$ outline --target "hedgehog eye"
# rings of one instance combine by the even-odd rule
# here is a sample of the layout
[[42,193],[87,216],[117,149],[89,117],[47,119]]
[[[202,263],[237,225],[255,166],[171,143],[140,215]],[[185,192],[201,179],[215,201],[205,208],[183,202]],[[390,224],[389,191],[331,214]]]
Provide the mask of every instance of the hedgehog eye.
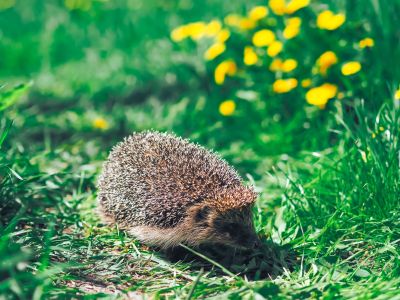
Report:
[[199,208],[196,213],[195,216],[195,221],[197,222],[201,222],[205,220],[206,220],[209,215],[211,211],[211,208],[208,206],[204,206],[200,208]]
[[239,225],[234,223],[226,223],[228,224],[224,224],[222,225],[222,229],[225,233],[226,232],[230,234],[233,235],[237,234],[239,229]]

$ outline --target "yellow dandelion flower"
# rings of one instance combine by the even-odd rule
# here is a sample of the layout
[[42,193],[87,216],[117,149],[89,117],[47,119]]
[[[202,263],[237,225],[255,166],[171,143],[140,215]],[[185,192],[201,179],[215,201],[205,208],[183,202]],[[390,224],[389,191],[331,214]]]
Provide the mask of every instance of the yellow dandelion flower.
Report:
[[267,50],[267,54],[271,57],[275,57],[277,55],[282,51],[283,47],[283,46],[282,42],[278,41],[273,41],[269,46]]
[[302,21],[301,18],[297,17],[292,17],[287,20],[286,24],[290,26],[294,26],[298,27],[301,26]]
[[264,6],[255,6],[249,13],[249,18],[255,21],[257,21],[267,16],[268,14],[268,8]]
[[232,60],[225,60],[218,65],[215,70],[214,75],[215,82],[219,85],[223,84],[227,75],[231,76],[235,75],[237,71],[237,67],[235,62]]
[[376,137],[376,133],[372,133],[371,135],[374,140]]
[[325,83],[320,86],[326,93],[328,97],[328,98],[332,98],[336,96],[338,89],[338,87],[336,85],[328,83]]
[[222,29],[217,35],[215,39],[218,42],[223,43],[229,39],[230,35],[230,31],[226,29]]
[[283,31],[283,37],[288,40],[289,40],[297,36],[300,32],[300,27],[294,26],[288,26],[290,25],[286,26],[284,30]]
[[361,65],[360,63],[356,61],[351,61],[353,62],[348,62],[343,65],[342,66],[341,71],[343,75],[347,76],[352,75],[360,71],[361,69]]
[[276,93],[286,93],[292,90],[297,87],[298,83],[297,79],[293,78],[288,78],[290,79],[280,79],[276,80],[273,84],[273,91]]
[[365,38],[359,41],[359,46],[360,48],[373,47],[375,43],[374,44],[374,40],[371,38]]
[[317,64],[319,68],[319,72],[323,75],[326,75],[327,71],[332,65],[337,63],[338,61],[338,59],[336,55],[333,51],[325,51],[317,60]]
[[286,5],[285,0],[270,0],[269,2],[269,6],[275,15],[284,15],[286,9]]
[[300,27],[295,26],[291,26],[287,25],[284,30],[283,33],[284,38],[287,39],[291,39],[295,37],[299,34],[300,30]]
[[283,72],[290,72],[297,68],[298,62],[294,59],[287,59],[282,63],[282,67],[281,67]]
[[240,29],[247,30],[253,29],[256,25],[256,22],[253,20],[249,18],[242,18],[240,21],[238,26]]
[[246,46],[244,50],[244,63],[247,65],[253,65],[257,63],[258,59],[258,57],[256,53],[252,47],[248,46]]
[[222,27],[222,25],[220,21],[216,20],[213,20],[207,24],[204,30],[205,35],[211,37],[215,36],[221,31]]
[[263,29],[256,32],[254,34],[252,38],[252,41],[255,46],[260,47],[267,46],[271,44],[275,39],[275,35],[272,31],[267,29]]
[[237,67],[235,62],[233,60],[229,60],[227,61],[228,63],[228,67],[226,73],[230,76],[231,76],[235,75],[237,71]]
[[292,14],[297,11],[309,5],[310,1],[311,0],[292,0],[286,5],[285,12],[288,14]]
[[186,25],[186,29],[188,33],[188,35],[192,38],[190,39],[196,40],[201,39],[205,34],[206,24],[203,22],[195,22]]
[[210,46],[204,54],[204,58],[207,60],[212,60],[221,54],[225,51],[226,47],[224,43],[217,42]]
[[230,25],[228,26],[238,27],[242,18],[242,17],[236,14],[228,14],[224,19],[225,24]]
[[386,129],[382,126],[379,126],[379,130],[382,132]]
[[318,65],[323,66],[330,66],[337,63],[338,61],[338,59],[336,55],[333,51],[326,51],[318,58],[317,63]]
[[400,100],[400,89],[398,89],[395,91],[394,98],[396,100]]
[[337,94],[337,86],[329,83],[326,83],[318,87],[312,88],[306,93],[306,101],[310,104],[317,106],[322,109],[326,106],[327,102]]
[[182,41],[184,39],[190,37],[194,40],[197,40],[203,37],[205,34],[207,26],[204,22],[194,22],[196,23],[192,23],[175,28],[171,33],[171,39],[176,42]]
[[317,61],[318,65],[326,65],[330,66],[337,63],[338,59],[335,53],[336,52],[331,51],[327,51],[323,53],[322,53],[320,57],[319,57]]
[[305,88],[310,87],[312,83],[312,80],[308,78],[307,79],[303,79],[301,82],[301,86]]
[[178,27],[174,29],[171,33],[171,39],[176,42],[179,42],[189,37],[189,34],[186,26],[184,25],[179,27]]
[[291,39],[298,35],[300,31],[301,21],[302,20],[298,17],[293,17],[288,19],[287,24],[283,32],[283,37],[284,35],[285,39]]
[[236,108],[236,103],[232,100],[224,100],[219,106],[219,113],[224,116],[230,116],[235,112]]
[[225,82],[226,72],[224,69],[224,68],[221,64],[217,66],[214,72],[214,77],[216,84],[221,85]]
[[292,0],[287,3],[287,5],[285,0],[269,0],[269,5],[272,11],[277,15],[292,14],[297,11],[309,5],[310,1],[311,0]]
[[270,63],[269,70],[270,70],[274,72],[280,71],[282,69],[282,65],[283,63],[281,59],[274,59],[271,64]]
[[99,117],[95,119],[94,119],[92,123],[92,126],[97,129],[104,130],[108,129],[109,125],[108,123],[104,118]]
[[337,29],[339,27],[344,23],[346,18],[344,14],[337,14],[335,15],[332,11],[328,10],[325,10],[318,15],[317,20],[317,25],[320,29],[333,30]]
[[227,15],[224,19],[225,24],[230,25],[228,26],[236,27],[243,30],[247,30],[252,29],[256,26],[256,22],[253,20],[249,18],[244,18],[238,15],[234,14]]

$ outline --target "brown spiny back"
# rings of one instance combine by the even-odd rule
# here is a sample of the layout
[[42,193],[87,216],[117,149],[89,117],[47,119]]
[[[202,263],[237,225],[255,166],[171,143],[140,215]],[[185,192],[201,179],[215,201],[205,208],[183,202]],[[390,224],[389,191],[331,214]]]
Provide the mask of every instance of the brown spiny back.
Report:
[[193,205],[206,201],[218,210],[223,211],[227,209],[237,208],[253,203],[255,199],[255,194],[252,188],[243,186],[239,174],[216,154],[200,146],[171,134],[150,132],[135,133],[114,147],[104,165],[98,184],[99,190],[98,197],[101,211],[105,216],[126,227],[141,225],[149,225],[164,228],[173,227],[182,221],[188,208]]

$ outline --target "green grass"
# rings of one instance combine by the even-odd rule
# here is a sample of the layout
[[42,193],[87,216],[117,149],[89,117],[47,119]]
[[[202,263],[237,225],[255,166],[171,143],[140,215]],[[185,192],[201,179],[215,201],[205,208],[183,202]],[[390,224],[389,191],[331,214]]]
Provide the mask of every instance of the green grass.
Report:
[[[340,83],[349,88],[343,100],[330,101],[326,110],[319,110],[304,103],[303,98],[289,94],[268,96],[253,86],[240,89],[232,82],[228,87],[241,96],[236,114],[228,118],[218,115],[218,105],[227,91],[214,86],[209,69],[192,43],[174,44],[168,38],[169,31],[182,23],[223,16],[230,12],[243,12],[254,5],[238,2],[231,6],[219,1],[209,1],[191,6],[184,1],[174,4],[155,1],[131,1],[128,10],[124,1],[94,1],[90,11],[68,11],[62,2],[33,1],[32,8],[18,1],[15,7],[0,12],[2,38],[0,42],[0,80],[4,85],[0,90],[0,299],[99,299],[143,299],[192,299],[209,297],[217,299],[400,299],[400,113],[398,100],[393,100],[394,91],[399,87],[398,1],[368,1],[362,6],[353,1],[329,1],[331,7],[345,10],[353,30],[343,31],[345,38],[355,39],[354,34],[366,28],[377,44],[370,52],[363,78]],[[260,194],[254,209],[255,228],[263,241],[263,247],[255,251],[240,251],[221,249],[189,249],[173,261],[162,253],[139,243],[123,231],[102,225],[96,213],[96,181],[103,161],[114,144],[132,132],[151,129],[174,132],[214,149],[235,166],[247,181],[253,183]],[[108,129],[95,129],[92,122],[100,116],[108,122]],[[106,27],[121,31],[113,40],[101,36]],[[117,63],[122,56],[123,67],[112,69],[113,63]],[[310,51],[321,52],[318,44],[310,46]],[[88,25],[92,30],[83,33],[78,29]],[[315,8],[325,7],[318,1],[313,1]],[[14,82],[30,82],[34,83],[14,86]],[[37,18],[29,19],[30,13],[35,13]]]
[[[95,181],[100,165],[100,160],[106,153],[93,142],[87,150],[84,143],[68,144],[52,150],[40,152],[29,160],[19,158],[18,149],[10,150],[9,168],[21,171],[22,181],[8,171],[0,191],[3,199],[13,200],[20,205],[20,213],[3,225],[1,245],[3,281],[0,286],[2,292],[28,298],[38,294],[73,297],[89,293],[109,293],[149,295],[174,298],[214,296],[235,298],[263,296],[268,297],[297,298],[320,297],[395,298],[400,284],[399,253],[400,225],[398,196],[399,192],[398,156],[399,150],[398,132],[399,114],[385,108],[379,114],[378,123],[373,119],[366,123],[338,125],[336,134],[345,142],[319,152],[301,152],[295,158],[284,155],[263,163],[264,172],[255,183],[261,194],[255,210],[256,228],[265,241],[264,249],[258,253],[231,254],[228,258],[206,250],[205,255],[217,258],[229,272],[202,260],[172,263],[161,254],[144,247],[116,228],[102,227],[95,213]],[[372,138],[370,132],[382,126],[387,130]],[[359,111],[359,118],[364,120],[363,111]],[[180,103],[168,105],[172,110]],[[7,141],[13,138],[13,130]]]

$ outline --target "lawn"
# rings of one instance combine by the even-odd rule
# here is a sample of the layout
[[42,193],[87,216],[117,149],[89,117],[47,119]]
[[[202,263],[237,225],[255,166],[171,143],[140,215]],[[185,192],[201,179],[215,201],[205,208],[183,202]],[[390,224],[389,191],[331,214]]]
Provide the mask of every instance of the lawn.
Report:
[[[400,19],[399,0],[310,0],[233,1],[89,0],[0,0],[0,299],[347,299],[400,299]],[[246,184],[253,184],[259,194],[254,209],[254,224],[263,244],[260,249],[241,250],[219,246],[181,249],[174,257],[140,243],[119,228],[104,226],[96,213],[96,184],[102,165],[113,145],[133,132],[151,129],[175,133],[216,151],[239,171]]]

